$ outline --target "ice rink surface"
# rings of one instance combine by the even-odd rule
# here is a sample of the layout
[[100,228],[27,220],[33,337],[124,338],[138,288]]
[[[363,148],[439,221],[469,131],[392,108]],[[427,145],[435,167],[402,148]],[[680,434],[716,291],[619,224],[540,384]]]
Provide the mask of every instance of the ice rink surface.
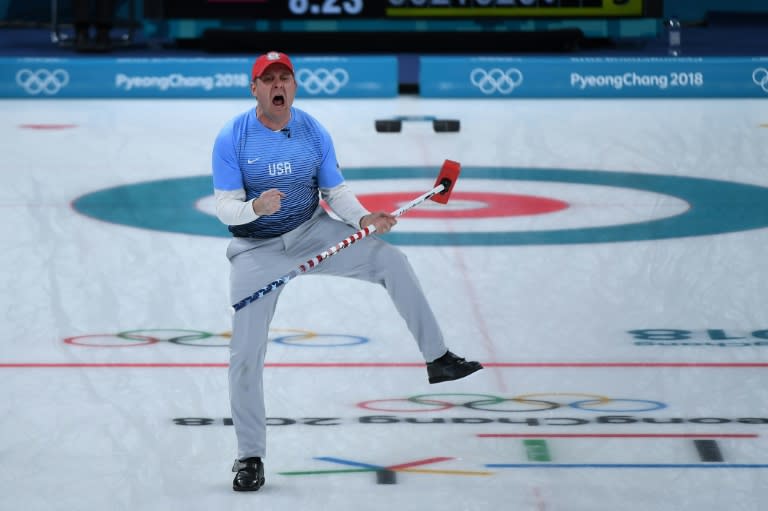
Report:
[[[601,511],[762,510],[768,495],[768,375],[768,201],[768,102],[757,100],[431,100],[406,96],[388,100],[296,100],[329,128],[349,183],[362,198],[389,207],[429,190],[445,158],[462,163],[462,173],[448,206],[426,204],[403,217],[389,239],[401,246],[418,273],[453,351],[484,363],[486,369],[461,381],[429,386],[416,346],[383,289],[346,279],[305,275],[287,285],[273,325],[266,377],[269,429],[265,487],[253,495],[232,492],[230,467],[236,451],[226,381],[228,328],[226,230],[210,216],[210,148],[225,120],[253,106],[252,100],[65,100],[0,102],[4,155],[0,177],[4,336],[0,341],[0,438],[0,509],[63,510],[465,510]],[[460,119],[460,133],[435,133],[428,122],[405,122],[401,134],[376,134],[373,121],[402,115]]]

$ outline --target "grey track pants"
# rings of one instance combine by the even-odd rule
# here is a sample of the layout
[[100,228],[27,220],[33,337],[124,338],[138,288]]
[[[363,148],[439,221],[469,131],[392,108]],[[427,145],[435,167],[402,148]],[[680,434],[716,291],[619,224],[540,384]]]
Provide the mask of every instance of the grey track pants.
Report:
[[[239,459],[266,455],[266,416],[264,402],[263,373],[269,328],[282,286],[235,313],[233,321],[230,351],[229,384],[231,411],[237,439]],[[425,361],[430,361],[444,355],[446,348],[441,331],[419,283],[405,255],[397,248],[374,235],[358,242],[320,264],[311,273],[355,278],[384,286],[415,339]],[[350,235],[355,230],[347,224],[333,219],[319,207],[313,218],[294,230],[279,237],[263,240],[236,238],[231,241],[226,254],[231,263],[230,289],[232,304],[249,295]]]

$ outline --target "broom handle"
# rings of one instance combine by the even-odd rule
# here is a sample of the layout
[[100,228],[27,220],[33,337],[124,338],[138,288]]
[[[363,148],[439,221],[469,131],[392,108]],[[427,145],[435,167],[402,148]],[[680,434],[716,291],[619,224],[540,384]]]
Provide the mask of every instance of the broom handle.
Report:
[[[286,283],[301,274],[307,272],[338,252],[373,233],[376,231],[376,225],[372,224],[361,229],[302,264],[288,273],[278,278],[247,297],[232,305],[232,311],[236,312]],[[445,179],[431,190],[414,199],[407,204],[392,212],[393,216],[398,217],[437,194],[447,190],[450,185],[450,180]]]

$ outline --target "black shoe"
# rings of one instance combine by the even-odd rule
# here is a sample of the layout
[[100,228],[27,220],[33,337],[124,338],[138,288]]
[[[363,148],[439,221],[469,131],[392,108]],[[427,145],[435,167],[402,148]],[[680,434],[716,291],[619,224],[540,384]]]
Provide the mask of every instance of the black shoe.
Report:
[[265,481],[263,464],[261,458],[257,457],[254,457],[241,460],[236,460],[231,471],[237,473],[233,481],[233,491],[257,491],[264,485]]
[[483,368],[479,362],[466,360],[457,356],[448,350],[443,356],[431,362],[427,362],[427,367],[429,382],[431,384],[460,379],[465,377]]

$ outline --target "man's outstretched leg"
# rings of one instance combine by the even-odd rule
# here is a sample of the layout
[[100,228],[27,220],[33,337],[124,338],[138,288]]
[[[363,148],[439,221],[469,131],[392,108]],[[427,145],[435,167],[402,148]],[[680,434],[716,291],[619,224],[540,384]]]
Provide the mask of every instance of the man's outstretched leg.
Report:
[[[382,285],[412,334],[427,364],[428,380],[431,384],[463,378],[483,368],[479,362],[465,360],[449,351],[445,344],[442,331],[413,269],[404,253],[392,245],[377,237],[370,237],[349,250],[344,254],[328,260],[325,265],[317,268],[315,273],[344,276],[364,280]],[[322,231],[326,239],[341,239],[350,227],[324,216],[318,219],[316,230]],[[305,247],[304,252],[311,252],[317,247]]]

